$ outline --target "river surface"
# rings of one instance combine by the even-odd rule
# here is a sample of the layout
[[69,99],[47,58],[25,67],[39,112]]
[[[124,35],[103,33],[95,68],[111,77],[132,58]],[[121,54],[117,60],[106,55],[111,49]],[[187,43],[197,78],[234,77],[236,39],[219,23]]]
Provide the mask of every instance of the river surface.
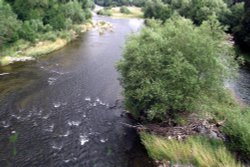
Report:
[[245,104],[250,105],[250,68],[245,66],[246,67],[242,67],[239,71],[240,75],[238,76],[237,81],[232,84],[232,87],[234,91],[236,96],[239,100],[240,101]]
[[[40,58],[36,61],[22,62],[0,68],[0,167],[10,166],[17,167],[148,167],[153,166],[144,149],[141,145],[135,130],[124,125],[124,123],[133,125],[133,121],[127,117],[123,110],[121,91],[121,87],[118,80],[119,76],[114,67],[116,63],[121,57],[122,49],[127,35],[131,33],[139,30],[144,21],[137,19],[116,19],[101,17],[95,17],[95,20],[101,19],[109,22],[113,24],[113,32],[108,31],[101,35],[97,29],[87,32],[61,50]],[[14,144],[9,141],[9,135],[18,134],[18,139]],[[16,156],[14,153],[16,148]]]
[[[123,124],[133,124],[133,121],[127,117],[123,110],[121,91],[121,87],[118,80],[119,76],[114,67],[116,63],[121,57],[123,45],[128,34],[138,31],[142,25],[143,20],[133,19],[116,19],[101,17],[95,17],[96,20],[100,19],[113,23],[113,32],[106,31],[102,36],[97,29],[87,32],[64,48],[51,54],[42,57],[37,60],[23,63],[18,63],[0,68],[0,167],[10,166],[13,167],[152,167],[153,165],[141,144],[135,131]],[[240,76],[237,82],[233,86],[237,96],[245,102],[250,104],[250,70],[243,67],[240,71]],[[9,136],[14,134],[18,134],[18,138],[15,144],[9,142]],[[14,156],[15,148],[17,154]]]

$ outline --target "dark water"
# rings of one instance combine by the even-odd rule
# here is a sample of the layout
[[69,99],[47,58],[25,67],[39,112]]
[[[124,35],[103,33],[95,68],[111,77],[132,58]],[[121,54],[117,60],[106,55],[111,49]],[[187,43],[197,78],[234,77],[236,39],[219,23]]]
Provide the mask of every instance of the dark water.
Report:
[[233,84],[230,84],[230,86],[234,92],[234,95],[235,93],[237,99],[241,102],[245,104],[250,105],[250,68],[246,66],[244,66],[240,68],[239,72],[240,74],[237,79]]
[[250,105],[250,68],[246,67],[244,67],[240,69],[240,75],[235,87],[236,89],[237,94],[243,102],[249,105]]
[[[114,67],[115,63],[121,58],[122,47],[126,38],[129,33],[137,31],[142,25],[142,20],[132,19],[121,19],[101,18],[113,23],[113,32],[107,32],[102,35],[96,30],[89,31],[63,49],[34,61],[23,63],[18,63],[0,68],[0,167],[10,166],[23,167],[134,167],[146,167],[153,166],[142,147],[134,130],[123,125],[123,123],[133,124],[133,122],[124,114],[122,103],[121,88],[117,79],[119,77]],[[15,133],[19,133],[18,139],[15,145],[9,142],[9,136]],[[13,151],[16,147],[17,155],[13,157]]]

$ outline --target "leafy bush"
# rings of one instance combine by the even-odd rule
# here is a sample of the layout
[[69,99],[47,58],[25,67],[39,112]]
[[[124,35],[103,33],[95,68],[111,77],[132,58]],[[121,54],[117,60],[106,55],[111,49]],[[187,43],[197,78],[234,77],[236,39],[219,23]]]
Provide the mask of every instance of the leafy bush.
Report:
[[214,19],[203,23],[200,27],[197,27],[189,20],[177,16],[166,21],[165,25],[155,24],[151,24],[152,27],[144,28],[139,35],[134,35],[129,38],[126,44],[123,55],[124,59],[120,61],[117,67],[121,75],[121,83],[124,89],[125,101],[127,109],[131,111],[134,116],[138,117],[144,114],[150,119],[165,119],[167,115],[173,112],[194,110],[198,104],[196,104],[197,100],[206,100],[206,98],[213,98],[219,101],[224,98],[224,81],[232,76],[237,66],[229,45],[225,40],[226,38],[224,33],[218,22]]
[[[189,7],[189,11],[186,11],[184,12],[188,14],[183,15],[193,20],[195,24],[201,24],[202,22],[203,21],[208,19],[211,15],[215,15],[221,20],[228,11],[229,13],[229,9],[227,7],[226,3],[222,0],[191,0],[190,6]],[[184,13],[183,11],[182,13]]]
[[5,0],[0,0],[0,45],[5,43],[17,41],[16,40],[19,38],[18,35],[17,31],[20,29],[21,23],[22,22],[18,21],[16,17],[17,17],[13,12],[11,8],[8,4],[3,1]]
[[85,13],[84,12],[82,8],[81,9],[81,5],[78,1],[74,0],[75,1],[70,1],[62,6],[62,10],[61,8],[63,15],[64,13],[65,18],[67,18],[71,19],[73,23],[77,23],[78,24],[84,22],[86,19]]
[[127,7],[123,6],[121,8],[120,6],[120,11],[121,13],[130,14],[131,12]]
[[231,6],[230,9],[231,10],[227,13],[225,15],[222,19],[223,20],[221,20],[224,25],[228,25],[229,27],[229,31],[232,32],[236,32],[239,27],[243,18],[244,14],[244,3],[236,3],[236,4]]
[[42,35],[42,40],[45,40],[56,41],[57,37],[57,36],[56,32],[51,31],[49,32],[48,32]]
[[22,20],[22,21],[34,19],[39,19],[41,20],[44,16],[49,6],[49,1],[47,0],[34,0],[30,1],[26,0],[12,0],[13,3],[11,3],[15,13],[19,16],[17,17]]
[[152,18],[159,19],[163,21],[164,21],[171,17],[171,16],[173,12],[169,5],[165,4],[164,4],[159,0],[155,0],[157,1],[148,1],[145,6],[144,9],[144,17],[147,18]]
[[148,18],[153,18],[160,19],[164,21],[170,17],[173,12],[171,11],[175,11],[177,12],[182,16],[183,16],[192,20],[195,24],[200,25],[203,21],[208,20],[211,15],[214,15],[219,18],[219,20],[223,19],[224,15],[229,12],[229,8],[228,10],[227,5],[223,0],[179,0],[169,1],[165,0],[165,4],[160,0],[154,0],[147,3],[146,3],[144,12],[144,16]]
[[236,42],[242,47],[240,48],[246,51],[250,51],[250,1],[246,0],[245,1],[245,5],[243,18],[240,25],[234,30],[234,34]]
[[102,10],[97,11],[97,13],[98,15],[111,16],[112,14],[110,10],[100,9]]
[[19,32],[21,38],[32,42],[35,41],[35,40],[38,36],[37,37],[38,33],[37,35],[38,31],[38,25],[33,23],[35,23],[36,22],[28,21],[24,21],[22,25],[22,27]]

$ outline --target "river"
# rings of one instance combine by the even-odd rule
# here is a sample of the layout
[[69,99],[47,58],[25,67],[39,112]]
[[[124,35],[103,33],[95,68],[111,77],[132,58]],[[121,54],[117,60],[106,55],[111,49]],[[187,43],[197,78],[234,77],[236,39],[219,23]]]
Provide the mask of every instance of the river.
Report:
[[[115,19],[103,17],[94,17],[95,20],[104,20],[113,24],[113,32],[106,32],[102,35],[95,29],[87,32],[71,43],[64,48],[51,54],[44,56],[34,61],[17,63],[0,68],[0,166],[25,167],[144,167],[149,167],[153,166],[140,142],[135,130],[124,125],[124,124],[133,124],[133,121],[124,114],[124,108],[122,103],[121,88],[118,80],[119,76],[114,66],[121,56],[125,40],[128,34],[138,31],[144,22],[138,19]],[[237,96],[246,103],[250,103],[250,70],[246,68],[240,69],[240,76],[237,82],[233,86]],[[18,133],[18,138],[15,144],[9,142],[9,136]],[[14,156],[13,151],[16,149],[17,154]]]
[[237,99],[243,103],[247,105],[250,105],[250,73],[250,68],[246,66],[240,68],[239,73],[240,74],[237,79],[237,81],[230,85],[233,90],[235,95],[236,95]]
[[[0,166],[33,167],[78,167],[82,166],[87,167],[148,167],[153,166],[140,142],[135,130],[124,125],[124,123],[133,125],[133,121],[126,116],[122,102],[121,87],[118,80],[119,76],[114,66],[121,57],[123,45],[128,34],[138,31],[144,22],[138,19],[115,19],[95,16],[95,20],[104,20],[113,24],[113,32],[106,31],[102,36],[97,29],[87,32],[71,43],[64,48],[51,54],[44,56],[34,61],[17,63],[0,68]],[[15,144],[9,142],[9,137],[14,134],[19,134]],[[16,148],[16,155],[13,153]]]

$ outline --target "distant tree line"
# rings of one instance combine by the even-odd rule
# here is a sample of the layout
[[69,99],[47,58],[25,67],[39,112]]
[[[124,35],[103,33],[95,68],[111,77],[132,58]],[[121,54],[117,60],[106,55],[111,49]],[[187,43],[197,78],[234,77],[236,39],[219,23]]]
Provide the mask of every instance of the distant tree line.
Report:
[[240,46],[243,50],[250,51],[250,0],[150,0],[145,3],[144,10],[144,16],[147,18],[153,18],[162,20],[164,22],[169,18],[175,13],[177,13],[182,16],[191,19],[196,25],[200,25],[204,21],[209,19],[209,17],[214,16],[222,23],[222,25],[227,27],[226,31],[234,35],[236,43]]
[[105,6],[122,6],[124,5],[129,6],[134,5],[132,6],[137,6],[141,7],[144,6],[144,5],[146,1],[147,0],[97,0],[93,1],[98,5]]
[[6,44],[14,42],[20,39],[31,41],[36,40],[42,34],[53,31],[59,31],[71,28],[72,25],[82,23],[91,17],[89,9],[93,3],[87,0],[0,0],[0,44]]

